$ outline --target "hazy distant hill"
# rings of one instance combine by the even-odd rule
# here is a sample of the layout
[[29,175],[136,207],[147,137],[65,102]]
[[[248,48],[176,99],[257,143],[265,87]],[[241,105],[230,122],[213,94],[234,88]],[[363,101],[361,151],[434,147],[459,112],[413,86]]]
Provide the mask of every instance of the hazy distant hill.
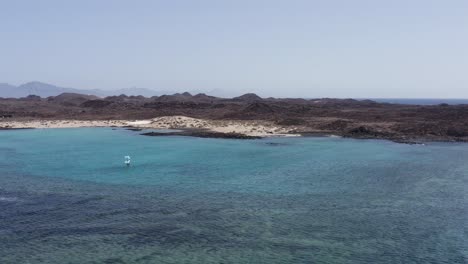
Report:
[[128,88],[113,90],[104,90],[94,89],[90,90],[70,88],[66,88],[57,86],[50,84],[39,82],[28,82],[30,83],[23,84],[19,86],[16,86],[5,83],[0,83],[0,97],[7,98],[16,98],[25,97],[29,95],[37,95],[41,97],[57,96],[63,93],[76,93],[88,95],[93,95],[101,97],[117,95],[124,94],[129,96],[134,95],[142,95],[146,97],[157,96],[164,94],[166,92],[159,91],[143,88]]

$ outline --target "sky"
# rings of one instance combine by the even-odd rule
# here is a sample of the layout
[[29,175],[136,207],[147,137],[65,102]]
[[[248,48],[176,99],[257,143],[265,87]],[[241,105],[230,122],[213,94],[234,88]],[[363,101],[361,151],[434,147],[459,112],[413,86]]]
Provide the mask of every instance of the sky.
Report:
[[41,81],[61,86],[86,89],[115,89],[131,87],[141,87],[167,91],[217,91],[231,96],[253,91],[263,96],[290,97],[386,98],[468,98],[468,1],[464,0],[325,0],[321,1],[307,0],[160,0],[78,0],[74,1],[64,0],[0,0],[0,81],[16,85],[31,81]]

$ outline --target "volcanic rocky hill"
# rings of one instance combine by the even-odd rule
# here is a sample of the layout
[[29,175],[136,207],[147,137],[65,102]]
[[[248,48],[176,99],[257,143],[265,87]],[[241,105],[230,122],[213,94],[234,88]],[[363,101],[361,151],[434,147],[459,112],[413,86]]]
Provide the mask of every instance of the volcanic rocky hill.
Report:
[[378,103],[370,100],[336,99],[327,98],[319,99],[292,99],[262,98],[254,94],[248,94],[233,98],[220,98],[202,94],[193,95],[189,93],[184,93],[149,97],[120,95],[101,98],[96,96],[71,93],[66,93],[56,96],[41,98],[35,95],[16,99],[0,99],[0,117],[11,119],[81,119],[85,120],[94,119],[146,119],[163,116],[181,115],[198,118],[220,120],[265,120],[274,122],[282,126],[294,126],[301,134],[314,133],[335,134],[359,138],[385,138],[401,141],[408,141],[414,139],[468,141],[468,105],[437,105],[427,106]]

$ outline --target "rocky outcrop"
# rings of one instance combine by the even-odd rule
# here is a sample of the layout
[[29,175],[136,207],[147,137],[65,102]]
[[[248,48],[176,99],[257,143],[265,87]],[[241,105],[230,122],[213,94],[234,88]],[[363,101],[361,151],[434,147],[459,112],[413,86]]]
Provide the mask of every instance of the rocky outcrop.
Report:
[[255,136],[251,136],[243,134],[237,133],[226,133],[218,132],[203,130],[184,130],[186,131],[176,132],[166,132],[162,133],[154,132],[143,133],[140,135],[149,136],[188,136],[206,138],[214,138],[235,139],[259,139],[262,137]]

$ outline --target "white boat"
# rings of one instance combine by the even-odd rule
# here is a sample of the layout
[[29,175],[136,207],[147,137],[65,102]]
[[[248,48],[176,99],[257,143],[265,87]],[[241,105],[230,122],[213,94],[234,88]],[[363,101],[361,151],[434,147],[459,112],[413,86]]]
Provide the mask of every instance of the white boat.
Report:
[[129,157],[128,155],[124,157],[124,161],[126,165],[126,166],[130,166],[131,160],[130,155]]

